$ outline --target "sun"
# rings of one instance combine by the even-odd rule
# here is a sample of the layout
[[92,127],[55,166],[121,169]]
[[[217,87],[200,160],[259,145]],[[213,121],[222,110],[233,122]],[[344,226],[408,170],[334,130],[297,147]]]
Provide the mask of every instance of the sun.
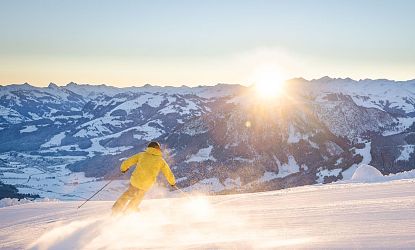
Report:
[[253,77],[255,89],[260,98],[266,98],[268,99],[273,98],[277,98],[283,94],[284,86],[284,81],[278,71],[273,68],[264,68],[255,72],[254,79]]

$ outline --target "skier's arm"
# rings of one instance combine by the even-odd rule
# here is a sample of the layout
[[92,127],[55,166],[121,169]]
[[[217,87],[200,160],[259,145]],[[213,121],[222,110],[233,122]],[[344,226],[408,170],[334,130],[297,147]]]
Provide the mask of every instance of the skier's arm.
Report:
[[171,170],[168,164],[164,161],[164,163],[161,168],[162,173],[163,173],[170,185],[174,186],[176,183],[174,175]]
[[125,172],[133,165],[137,164],[138,160],[139,160],[140,154],[137,154],[123,161],[120,167],[121,172]]

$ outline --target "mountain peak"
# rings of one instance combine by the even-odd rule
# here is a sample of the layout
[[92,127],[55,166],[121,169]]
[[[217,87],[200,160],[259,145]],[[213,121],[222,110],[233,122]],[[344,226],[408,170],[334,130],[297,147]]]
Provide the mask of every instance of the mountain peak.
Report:
[[70,82],[65,86],[78,86],[78,84],[74,82],[70,81],[72,82]]
[[50,84],[49,82],[48,88],[54,88],[52,89],[59,88],[55,83],[51,82]]
[[343,78],[332,78],[328,76],[325,76],[318,79],[314,79],[310,81],[313,82],[326,83],[333,82],[353,82],[356,80],[349,78],[351,77]]
[[324,77],[319,78],[321,79],[316,79],[316,81],[323,82],[327,82],[335,80],[335,78],[332,78],[328,76],[324,76]]
[[296,77],[296,78],[289,79],[284,82],[291,84],[292,83],[303,83],[310,82],[304,78],[300,77]]

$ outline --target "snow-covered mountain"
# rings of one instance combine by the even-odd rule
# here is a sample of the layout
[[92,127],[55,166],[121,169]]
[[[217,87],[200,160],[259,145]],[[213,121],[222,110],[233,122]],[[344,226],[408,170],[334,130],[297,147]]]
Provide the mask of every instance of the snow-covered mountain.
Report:
[[191,189],[196,188],[218,193],[270,190],[315,183],[326,183],[341,179],[348,179],[359,164],[372,164],[384,174],[401,172],[415,168],[415,81],[398,82],[387,80],[370,80],[334,79],[326,77],[316,80],[294,79],[287,81],[285,95],[272,102],[260,102],[251,87],[236,85],[219,84],[215,86],[187,87],[160,87],[148,85],[141,87],[118,88],[101,85],[97,86],[72,83],[59,87],[52,83],[46,88],[33,87],[28,84],[0,86],[0,178],[3,183],[15,185],[21,192],[61,198],[74,198],[82,192],[86,195],[96,188],[96,182],[113,175],[117,170],[121,160],[143,149],[149,140],[158,139],[165,148],[166,157],[178,178],[180,186]]

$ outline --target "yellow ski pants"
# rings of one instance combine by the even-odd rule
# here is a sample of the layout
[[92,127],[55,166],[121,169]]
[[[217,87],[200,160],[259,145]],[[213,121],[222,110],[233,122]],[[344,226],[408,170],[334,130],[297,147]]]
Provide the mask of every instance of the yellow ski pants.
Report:
[[112,208],[112,212],[116,214],[116,213],[125,212],[133,212],[138,211],[138,207],[139,205],[143,199],[146,192],[135,187],[130,184],[129,188],[120,196],[114,204]]

